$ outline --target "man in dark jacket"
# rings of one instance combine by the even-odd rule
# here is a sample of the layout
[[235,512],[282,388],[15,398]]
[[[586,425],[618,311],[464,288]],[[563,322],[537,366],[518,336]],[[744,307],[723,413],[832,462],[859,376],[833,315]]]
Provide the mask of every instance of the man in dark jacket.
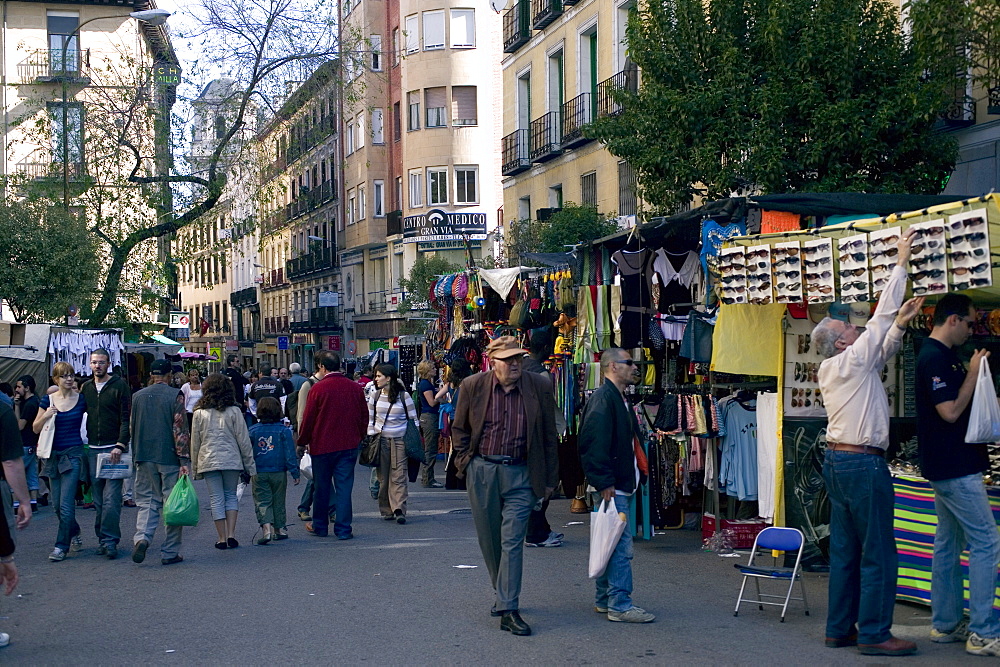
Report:
[[126,382],[118,376],[110,374],[110,355],[106,349],[97,349],[91,353],[90,366],[94,376],[83,384],[81,391],[87,405],[88,469],[96,512],[95,532],[100,544],[95,554],[106,556],[110,561],[118,557],[117,547],[121,537],[120,520],[123,480],[97,478],[97,460],[99,455],[107,454],[111,463],[118,463],[123,453],[127,451],[130,438],[131,392]]
[[[635,381],[636,367],[628,352],[619,348],[609,348],[602,353],[600,363],[605,382],[591,397],[586,405],[578,439],[582,465],[589,483],[598,491],[605,502],[614,504],[618,512],[628,515],[643,472],[636,452],[641,450],[638,439],[638,424],[624,397],[624,389]],[[630,528],[627,524],[609,560],[605,572],[596,579],[596,593],[595,612],[607,613],[609,621],[637,623],[649,623],[656,617],[631,603],[633,546]]]

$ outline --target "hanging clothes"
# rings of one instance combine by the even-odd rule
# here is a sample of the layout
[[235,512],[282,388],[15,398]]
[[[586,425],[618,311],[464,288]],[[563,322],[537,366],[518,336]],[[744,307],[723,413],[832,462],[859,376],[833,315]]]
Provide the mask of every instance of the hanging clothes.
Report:
[[722,452],[719,467],[718,482],[722,491],[743,501],[758,500],[757,439],[757,415],[755,407],[748,401],[741,401],[734,398],[726,402],[723,407],[724,419],[727,434],[722,440]]
[[640,347],[648,329],[649,313],[651,306],[651,265],[655,254],[646,247],[634,252],[623,249],[614,253],[611,258],[616,265],[621,279],[622,293],[622,309],[619,319],[621,335],[619,346],[625,349]]
[[773,523],[776,503],[775,493],[778,467],[779,445],[778,437],[779,429],[777,392],[757,393],[757,469],[759,516]]
[[[671,312],[670,307],[676,304],[693,304],[696,300],[694,293],[703,283],[700,261],[698,254],[692,251],[672,253],[663,248],[657,250],[653,261],[654,279],[659,286],[659,297],[655,302],[660,313]],[[690,309],[691,305],[677,305],[672,312],[678,314],[686,314]]]

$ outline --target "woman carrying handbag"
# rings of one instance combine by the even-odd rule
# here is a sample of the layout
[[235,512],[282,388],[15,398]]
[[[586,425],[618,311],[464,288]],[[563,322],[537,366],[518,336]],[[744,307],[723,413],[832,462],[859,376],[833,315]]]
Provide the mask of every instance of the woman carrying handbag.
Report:
[[376,367],[375,385],[377,392],[369,402],[369,435],[380,434],[380,454],[378,467],[379,489],[378,500],[381,517],[386,520],[394,520],[399,524],[406,524],[406,504],[408,495],[407,458],[404,439],[409,415],[416,417],[416,410],[412,399],[399,381],[397,368],[390,364],[382,364]]

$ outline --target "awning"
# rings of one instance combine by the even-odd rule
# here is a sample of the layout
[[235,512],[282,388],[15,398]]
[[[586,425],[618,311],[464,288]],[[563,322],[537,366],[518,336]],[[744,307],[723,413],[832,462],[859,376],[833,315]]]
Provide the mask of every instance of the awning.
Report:
[[149,336],[149,337],[158,342],[163,344],[172,345],[184,345],[163,335],[157,334],[153,334]]

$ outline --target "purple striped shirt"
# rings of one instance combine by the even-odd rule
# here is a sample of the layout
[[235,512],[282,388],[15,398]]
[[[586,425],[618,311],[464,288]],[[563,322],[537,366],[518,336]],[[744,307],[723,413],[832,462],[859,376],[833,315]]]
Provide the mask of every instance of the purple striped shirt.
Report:
[[494,374],[489,401],[485,414],[485,421],[479,449],[482,456],[508,456],[522,459],[526,459],[527,431],[527,423],[522,394],[520,390],[520,382],[516,383],[510,390],[506,392]]

